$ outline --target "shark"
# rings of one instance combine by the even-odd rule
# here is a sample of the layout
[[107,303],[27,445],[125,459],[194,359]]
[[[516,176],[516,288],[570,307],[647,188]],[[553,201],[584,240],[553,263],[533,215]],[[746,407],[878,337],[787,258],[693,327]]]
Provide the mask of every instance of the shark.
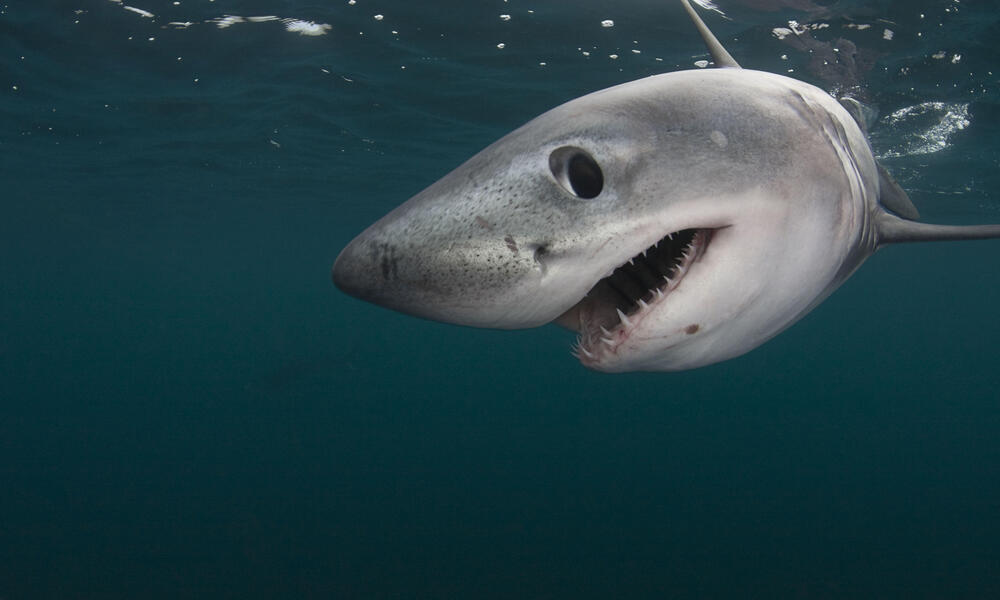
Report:
[[495,142],[364,230],[341,251],[332,268],[333,283],[348,295],[413,316],[467,326],[518,330],[555,322],[577,333],[572,352],[586,368],[607,372],[685,370],[717,363],[747,353],[779,334],[820,304],[877,250],[893,243],[1000,238],[1000,225],[951,226],[923,223],[907,194],[875,158],[867,136],[865,107],[851,98],[837,98],[813,85],[783,75],[742,68],[720,43],[687,0],[679,0],[713,57],[714,68],[683,70],[655,75],[584,95],[545,112]]

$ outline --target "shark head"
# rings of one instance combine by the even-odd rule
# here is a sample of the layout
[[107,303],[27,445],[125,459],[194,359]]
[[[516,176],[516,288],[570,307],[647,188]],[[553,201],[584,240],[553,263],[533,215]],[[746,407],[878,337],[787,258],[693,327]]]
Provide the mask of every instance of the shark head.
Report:
[[[585,365],[601,370],[680,369],[714,362],[746,351],[781,329],[848,270],[857,253],[830,250],[855,247],[864,225],[866,183],[875,177],[874,163],[864,151],[867,145],[848,115],[832,99],[801,84],[790,90],[784,78],[760,72],[705,70],[656,76],[588,95],[551,110],[498,141],[370,227],[344,250],[334,266],[334,283],[350,294],[409,314],[466,325],[502,328],[532,327],[554,321],[579,332],[578,356]],[[755,99],[734,104],[732,95]],[[827,115],[838,110],[839,122]]]
[[681,370],[719,362],[753,349],[794,323],[840,285],[881,244],[896,241],[997,236],[997,228],[941,228],[901,219],[884,209],[886,203],[903,216],[916,215],[906,196],[875,161],[856,114],[816,87],[780,75],[740,69],[684,1],[718,64],[729,68],[669,73],[635,81],[580,97],[543,114],[491,145],[365,230],[342,251],[333,267],[333,281],[343,292],[415,316],[463,325],[511,329],[556,322],[577,332],[576,354],[584,365],[602,371]]

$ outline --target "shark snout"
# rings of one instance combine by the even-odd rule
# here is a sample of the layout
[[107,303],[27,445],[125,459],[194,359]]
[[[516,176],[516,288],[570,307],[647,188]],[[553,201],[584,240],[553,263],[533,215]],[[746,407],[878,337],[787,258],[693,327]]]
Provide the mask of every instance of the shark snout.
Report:
[[354,240],[343,249],[334,262],[331,274],[334,285],[343,292],[366,301],[380,303],[380,299],[391,285],[394,277],[398,276],[399,266],[398,252],[395,247],[386,242],[380,242],[360,237]]
[[553,290],[543,285],[546,269],[541,259],[547,256],[545,245],[528,241],[517,242],[512,236],[501,232],[479,239],[461,232],[429,240],[410,240],[391,223],[382,223],[362,233],[345,247],[334,262],[331,275],[334,285],[343,292],[356,298],[410,315],[463,325],[509,329],[539,326],[554,319],[578,301],[584,291],[562,293],[565,286],[559,284]]
[[344,293],[364,299],[364,292],[367,286],[363,282],[363,271],[353,242],[342,250],[335,260],[331,270],[331,279],[335,286]]

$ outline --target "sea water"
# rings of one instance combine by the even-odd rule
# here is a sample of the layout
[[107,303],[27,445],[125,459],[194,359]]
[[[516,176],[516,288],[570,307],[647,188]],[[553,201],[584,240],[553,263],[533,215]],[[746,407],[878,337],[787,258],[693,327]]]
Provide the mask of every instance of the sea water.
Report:
[[[746,357],[686,373],[605,375],[584,370],[569,354],[573,335],[554,326],[515,332],[475,330],[412,319],[347,297],[332,287],[328,271],[339,250],[364,227],[498,137],[552,106],[588,92],[648,75],[703,65],[708,54],[676,1],[383,0],[4,0],[0,10],[0,598],[737,598],[990,597],[1000,593],[1000,241],[900,246],[879,251],[842,289],[790,330]],[[704,17],[743,66],[781,73],[860,98],[880,113],[872,128],[873,147],[930,222],[1000,223],[1000,18],[992,2],[948,1],[717,0]]]

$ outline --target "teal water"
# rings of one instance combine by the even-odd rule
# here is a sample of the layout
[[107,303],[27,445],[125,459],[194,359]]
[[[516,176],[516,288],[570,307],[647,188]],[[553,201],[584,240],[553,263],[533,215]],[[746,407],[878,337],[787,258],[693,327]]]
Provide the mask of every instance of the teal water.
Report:
[[[746,357],[687,373],[606,375],[586,371],[568,355],[573,335],[554,327],[517,332],[474,330],[413,319],[347,298],[331,285],[328,271],[338,251],[365,226],[513,127],[560,102],[609,85],[694,64],[705,52],[678,8],[669,2],[451,1],[142,1],[88,0],[0,1],[0,389],[0,599],[48,598],[985,598],[1000,595],[1000,241],[888,247],[802,322]],[[730,20],[708,14],[709,23],[743,65],[790,74],[831,90],[850,88],[880,111],[872,144],[930,222],[1000,223],[1000,18],[991,2],[930,0],[840,1],[716,0]],[[829,25],[781,41],[771,30],[789,22]],[[854,59],[823,65],[834,43]],[[241,22],[224,16],[277,16]]]

